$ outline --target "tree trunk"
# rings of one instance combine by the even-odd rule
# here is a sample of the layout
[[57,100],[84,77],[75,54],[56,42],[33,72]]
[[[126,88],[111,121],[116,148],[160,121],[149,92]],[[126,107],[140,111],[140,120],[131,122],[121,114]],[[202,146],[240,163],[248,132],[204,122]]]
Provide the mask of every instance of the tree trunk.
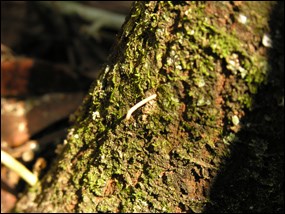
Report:
[[[278,153],[283,147],[283,118],[277,114],[283,114],[284,100],[282,92],[283,81],[282,58],[274,58],[269,66],[267,57],[269,46],[278,57],[284,55],[274,41],[283,41],[277,34],[278,27],[283,29],[283,13],[275,18],[276,30],[270,32],[270,14],[276,3],[272,2],[135,2],[121,30],[117,43],[101,76],[92,86],[82,105],[72,117],[74,124],[69,131],[62,154],[42,180],[22,197],[15,210],[23,212],[186,212],[273,211],[282,212],[284,199],[280,197],[282,176],[282,154]],[[137,109],[126,119],[126,114],[130,108],[152,94],[154,98]],[[273,97],[265,90],[266,97],[263,101],[257,93],[263,83],[272,91]],[[236,194],[229,198],[228,187]],[[249,160],[252,165],[243,165],[245,160]],[[221,181],[225,183],[232,186],[222,186]],[[267,173],[273,174],[271,181]],[[265,106],[264,100],[271,102]],[[257,103],[265,108],[258,108]]]

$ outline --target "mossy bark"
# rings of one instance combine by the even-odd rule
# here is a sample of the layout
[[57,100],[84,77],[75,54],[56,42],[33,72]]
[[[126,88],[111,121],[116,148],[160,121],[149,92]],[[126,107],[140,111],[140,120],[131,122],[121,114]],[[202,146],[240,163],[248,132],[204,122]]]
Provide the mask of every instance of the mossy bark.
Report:
[[[16,207],[16,211],[35,212],[200,212],[207,206],[216,204],[210,199],[210,188],[219,170],[230,156],[232,147],[239,142],[237,135],[241,129],[246,128],[246,124],[241,123],[246,111],[253,108],[253,99],[259,88],[267,80],[269,69],[265,48],[261,43],[262,36],[269,31],[270,12],[276,3],[272,2],[241,2],[237,3],[221,2],[136,2],[123,26],[116,45],[101,76],[92,86],[82,105],[72,117],[74,124],[68,134],[63,152],[47,175],[20,200]],[[129,120],[125,119],[127,111],[134,105],[152,94],[157,94],[156,98],[135,111]],[[247,16],[247,22],[240,21],[240,14]]]

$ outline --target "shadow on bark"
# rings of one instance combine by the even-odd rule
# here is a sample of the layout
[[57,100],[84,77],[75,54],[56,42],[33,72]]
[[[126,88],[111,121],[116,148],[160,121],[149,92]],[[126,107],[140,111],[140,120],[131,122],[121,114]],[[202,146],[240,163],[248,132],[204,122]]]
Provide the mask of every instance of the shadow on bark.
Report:
[[204,209],[204,213],[223,212],[259,212],[284,213],[284,194],[283,189],[284,173],[283,169],[284,151],[283,141],[284,141],[284,81],[284,42],[283,38],[284,34],[284,2],[278,2],[272,12],[270,20],[270,27],[272,43],[272,47],[268,53],[268,60],[270,67],[267,84],[261,87],[254,98],[254,102],[252,110],[247,112],[246,116],[240,122],[243,127],[238,134],[234,144],[231,149],[231,157],[227,160],[224,168],[220,170],[210,191],[210,197],[211,203]]

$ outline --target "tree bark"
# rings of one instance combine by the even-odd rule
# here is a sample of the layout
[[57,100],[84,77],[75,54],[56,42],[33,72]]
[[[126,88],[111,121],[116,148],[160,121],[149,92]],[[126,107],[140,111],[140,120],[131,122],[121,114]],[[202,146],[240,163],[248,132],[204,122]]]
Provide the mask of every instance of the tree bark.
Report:
[[[265,43],[262,39],[269,30],[270,13],[276,4],[272,2],[152,2],[135,2],[119,34],[117,43],[100,77],[92,86],[82,105],[72,117],[74,123],[65,141],[63,152],[43,179],[23,196],[17,204],[16,211],[27,212],[176,212],[239,211],[244,205],[238,196],[233,200],[223,204],[222,197],[216,197],[211,194],[211,188],[220,172],[228,166],[234,148],[245,144],[246,151],[254,150],[253,154],[261,158],[252,168],[258,170],[257,174],[248,172],[245,176],[245,181],[250,178],[257,182],[256,186],[263,194],[271,190],[271,194],[279,194],[282,189],[275,184],[283,176],[281,172],[273,172],[274,168],[267,167],[276,177],[272,182],[272,188],[262,188],[262,175],[260,163],[268,164],[263,158],[268,154],[271,143],[270,136],[277,133],[275,144],[280,147],[283,132],[275,132],[264,136],[254,133],[256,123],[248,124],[242,119],[256,110],[254,100],[259,88],[265,83],[270,84],[270,69],[266,56],[270,40]],[[129,109],[142,100],[154,94],[158,96],[133,112],[129,120],[125,118]],[[267,98],[275,105],[284,97],[279,91],[282,86],[278,77],[273,84],[277,91],[275,99]],[[265,202],[269,197],[262,197],[254,207],[247,206],[244,210],[266,210]],[[273,166],[279,167],[281,154],[274,153],[277,159]],[[276,211],[280,210],[282,199],[275,199]],[[261,124],[265,129],[270,125],[264,119]],[[274,124],[283,128],[281,118]],[[284,108],[281,102],[281,107],[276,107],[279,113]],[[241,138],[239,134],[244,130],[245,136]],[[246,204],[255,202],[249,198]]]

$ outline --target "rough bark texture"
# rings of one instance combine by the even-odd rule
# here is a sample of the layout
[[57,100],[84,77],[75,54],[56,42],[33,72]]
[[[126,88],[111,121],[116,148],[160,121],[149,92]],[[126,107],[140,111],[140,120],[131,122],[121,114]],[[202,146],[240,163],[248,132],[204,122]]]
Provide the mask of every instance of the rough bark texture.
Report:
[[[15,210],[29,212],[150,212],[255,211],[281,211],[283,200],[281,188],[282,173],[280,168],[283,156],[271,147],[282,149],[283,117],[269,113],[267,118],[263,115],[254,114],[255,118],[261,119],[261,128],[256,129],[257,121],[251,118],[251,124],[243,121],[244,116],[255,111],[254,97],[260,85],[267,81],[270,69],[267,62],[266,48],[261,43],[263,35],[269,31],[270,13],[276,2],[241,2],[237,3],[221,2],[136,2],[122,29],[116,46],[99,80],[94,83],[80,108],[73,116],[74,124],[67,137],[63,152],[47,175],[20,200]],[[244,169],[236,173],[228,170],[223,172],[241,179],[224,179],[225,183],[231,185],[235,196],[228,198],[227,191],[216,191],[217,195],[210,192],[212,184],[222,186],[221,181],[214,182],[220,172],[228,166],[236,147],[247,152],[244,157],[253,156],[250,166],[244,166],[236,161],[233,169]],[[276,112],[283,112],[284,104],[278,105],[284,94],[279,91],[283,83],[276,78],[274,84],[269,82],[267,87],[276,88],[275,99],[268,98]],[[152,94],[157,94],[156,98],[134,112],[130,120],[125,120],[127,111],[138,102]],[[280,129],[267,134],[263,133],[268,126]],[[244,24],[238,21],[240,14],[244,14],[248,21]],[[274,64],[279,72],[283,71],[281,65]],[[250,184],[254,187],[253,192],[247,191]],[[265,174],[273,173],[271,179]]]

